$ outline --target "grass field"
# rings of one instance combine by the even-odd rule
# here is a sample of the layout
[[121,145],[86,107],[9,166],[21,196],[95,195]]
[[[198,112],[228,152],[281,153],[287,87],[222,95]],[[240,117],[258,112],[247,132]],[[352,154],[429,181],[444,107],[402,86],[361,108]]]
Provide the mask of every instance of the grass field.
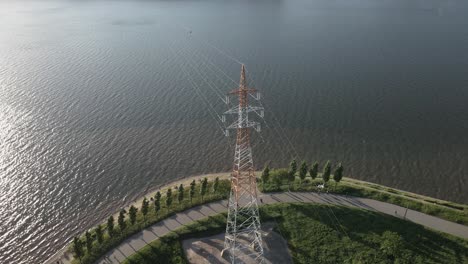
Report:
[[[419,225],[379,213],[353,208],[325,205],[294,203],[290,204],[279,204],[262,206],[260,210],[263,221],[273,221],[277,222],[276,230],[286,239],[295,263],[403,263],[468,263],[468,241],[427,229]],[[225,225],[225,213],[193,223],[177,230],[159,240],[152,242],[137,253],[128,258],[124,263],[129,264],[162,263],[186,263],[181,245],[181,240],[194,237],[201,237],[223,232]]]

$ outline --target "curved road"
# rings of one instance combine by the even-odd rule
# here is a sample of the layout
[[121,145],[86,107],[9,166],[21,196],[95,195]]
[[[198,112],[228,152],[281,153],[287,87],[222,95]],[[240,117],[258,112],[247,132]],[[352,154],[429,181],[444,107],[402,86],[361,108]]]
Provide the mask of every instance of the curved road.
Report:
[[[306,192],[286,192],[282,193],[274,193],[262,194],[258,197],[262,199],[263,204],[269,204],[281,202],[302,202],[341,205],[360,208],[368,210],[376,211],[397,217],[404,218],[408,220],[422,225],[429,228],[463,238],[468,239],[468,227],[425,214],[399,206],[370,199],[322,193]],[[116,248],[108,252],[98,263],[102,264],[119,263],[142,248],[149,243],[186,224],[227,211],[226,207],[227,201],[224,200],[195,207],[165,219],[149,227],[127,239]],[[62,263],[69,263],[68,259],[62,255],[61,259]],[[58,263],[56,259],[48,263]]]

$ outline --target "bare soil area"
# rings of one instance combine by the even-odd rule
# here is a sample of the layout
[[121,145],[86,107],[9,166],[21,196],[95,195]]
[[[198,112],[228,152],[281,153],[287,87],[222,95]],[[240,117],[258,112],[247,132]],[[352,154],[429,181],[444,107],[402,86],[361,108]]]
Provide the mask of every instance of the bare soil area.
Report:
[[[224,233],[212,236],[201,238],[190,239],[182,241],[183,249],[188,261],[193,264],[229,264],[228,253],[225,251],[223,258],[221,254],[224,244]],[[262,226],[264,251],[265,263],[271,263],[292,264],[293,262],[289,252],[286,240],[280,235],[273,230],[275,223],[264,223]],[[246,264],[251,264],[247,262]]]

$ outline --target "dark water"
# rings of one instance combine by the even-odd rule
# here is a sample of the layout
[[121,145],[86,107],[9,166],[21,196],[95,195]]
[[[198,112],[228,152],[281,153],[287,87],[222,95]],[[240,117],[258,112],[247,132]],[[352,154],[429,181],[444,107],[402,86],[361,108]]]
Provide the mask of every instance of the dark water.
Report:
[[[0,6],[0,263],[38,263],[46,259],[75,235],[151,188],[188,175],[227,170],[231,167],[232,150],[211,115],[212,111],[201,96],[208,100],[219,114],[225,107],[205,80],[224,93],[236,86],[229,78],[237,82],[240,65],[209,45],[217,47],[246,64],[254,85],[263,91],[267,123],[261,137],[254,136],[255,163],[260,167],[270,160],[274,166],[286,165],[292,155],[310,161],[342,161],[349,176],[440,198],[467,203],[468,134],[468,5],[466,1],[353,0],[194,1],[3,1]],[[190,80],[201,87],[198,91]]]

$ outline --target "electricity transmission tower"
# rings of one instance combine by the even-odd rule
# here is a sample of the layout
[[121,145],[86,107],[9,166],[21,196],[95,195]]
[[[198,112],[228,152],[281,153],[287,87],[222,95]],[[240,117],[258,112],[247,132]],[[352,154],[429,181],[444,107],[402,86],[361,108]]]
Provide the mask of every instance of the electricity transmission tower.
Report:
[[238,104],[224,113],[222,117],[222,122],[226,121],[225,115],[230,114],[237,115],[237,120],[227,127],[225,136],[229,136],[229,129],[236,129],[237,133],[234,162],[231,177],[231,186],[230,197],[228,205],[227,223],[225,237],[224,248],[221,254],[228,250],[231,263],[263,263],[263,252],[262,239],[260,231],[260,223],[257,199],[257,187],[250,143],[250,129],[253,128],[259,132],[260,130],[260,123],[249,120],[249,113],[253,112],[263,118],[264,112],[263,107],[253,106],[249,105],[248,99],[251,97],[256,100],[260,100],[260,94],[255,89],[247,87],[244,64],[242,64],[239,88],[230,92],[226,98],[226,103],[229,103],[229,96],[236,96],[238,99]]

